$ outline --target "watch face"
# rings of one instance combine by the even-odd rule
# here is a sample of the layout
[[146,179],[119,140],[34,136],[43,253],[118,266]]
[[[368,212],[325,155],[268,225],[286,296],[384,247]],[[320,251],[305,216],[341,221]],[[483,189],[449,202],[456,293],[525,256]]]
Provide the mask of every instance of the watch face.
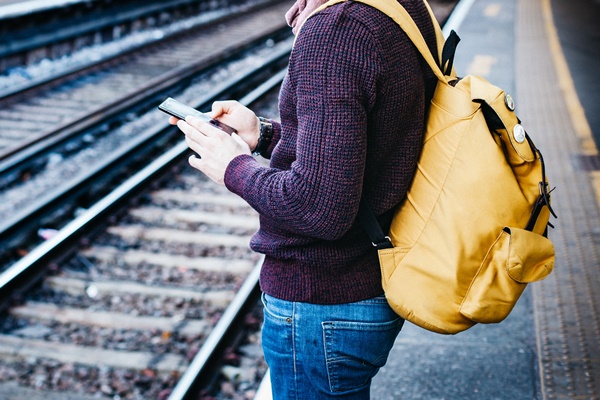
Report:
[[269,121],[262,117],[258,117],[260,122],[260,134],[257,145],[253,152],[256,155],[260,155],[264,151],[266,151],[269,147],[272,139],[273,133],[273,126]]
[[267,120],[263,118],[260,118],[260,132],[261,138],[264,136],[269,138],[269,140],[271,139],[273,132],[273,127],[271,123]]

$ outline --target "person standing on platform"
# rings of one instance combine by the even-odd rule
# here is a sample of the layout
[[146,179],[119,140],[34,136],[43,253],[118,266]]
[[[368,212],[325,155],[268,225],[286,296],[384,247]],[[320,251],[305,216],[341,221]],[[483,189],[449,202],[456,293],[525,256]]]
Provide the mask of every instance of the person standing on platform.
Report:
[[[169,119],[185,133],[188,146],[199,155],[190,157],[189,164],[247,201],[260,214],[260,228],[250,241],[251,248],[265,255],[260,278],[264,311],[262,343],[270,373],[274,399],[368,399],[372,378],[384,364],[404,321],[393,312],[384,297],[377,253],[357,219],[360,201],[365,201],[376,214],[383,229],[388,229],[395,209],[404,198],[414,173],[423,143],[425,112],[437,80],[412,43],[396,23],[377,10],[361,3],[349,1],[329,7],[306,19],[325,0],[298,0],[285,16],[297,36],[279,98],[280,122],[256,116],[254,112],[235,101],[218,101],[213,104],[211,116],[238,130],[231,136],[191,116],[183,120]],[[399,0],[416,22],[433,53],[437,55],[435,35],[430,15],[422,0]],[[253,152],[271,160],[268,168],[251,156]]]

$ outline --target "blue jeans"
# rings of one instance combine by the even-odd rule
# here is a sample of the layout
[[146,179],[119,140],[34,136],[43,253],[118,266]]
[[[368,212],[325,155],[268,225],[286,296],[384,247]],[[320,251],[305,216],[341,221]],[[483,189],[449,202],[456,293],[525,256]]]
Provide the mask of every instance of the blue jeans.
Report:
[[393,312],[383,295],[354,303],[335,305],[322,305],[285,301],[263,294],[262,299],[264,306],[264,322],[262,330],[262,344],[266,361],[270,369],[273,399],[300,400],[335,399],[369,399],[371,380],[386,362],[388,355],[403,324],[404,320]]

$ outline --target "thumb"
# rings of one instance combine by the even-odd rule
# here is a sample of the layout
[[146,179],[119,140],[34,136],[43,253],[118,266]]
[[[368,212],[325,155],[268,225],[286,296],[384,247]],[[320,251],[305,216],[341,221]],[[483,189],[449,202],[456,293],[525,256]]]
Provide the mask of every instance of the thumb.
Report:
[[225,101],[215,101],[212,105],[211,117],[213,118],[217,118],[222,115],[225,114],[229,113],[231,110],[231,102]]

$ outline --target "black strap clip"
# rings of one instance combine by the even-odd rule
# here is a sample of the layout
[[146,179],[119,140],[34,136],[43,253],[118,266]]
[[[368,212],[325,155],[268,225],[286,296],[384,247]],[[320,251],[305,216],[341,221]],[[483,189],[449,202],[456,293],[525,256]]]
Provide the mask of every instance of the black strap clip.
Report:
[[372,245],[377,248],[377,250],[387,249],[392,248],[394,247],[389,236],[385,236],[383,239],[383,240],[376,242],[372,242]]

